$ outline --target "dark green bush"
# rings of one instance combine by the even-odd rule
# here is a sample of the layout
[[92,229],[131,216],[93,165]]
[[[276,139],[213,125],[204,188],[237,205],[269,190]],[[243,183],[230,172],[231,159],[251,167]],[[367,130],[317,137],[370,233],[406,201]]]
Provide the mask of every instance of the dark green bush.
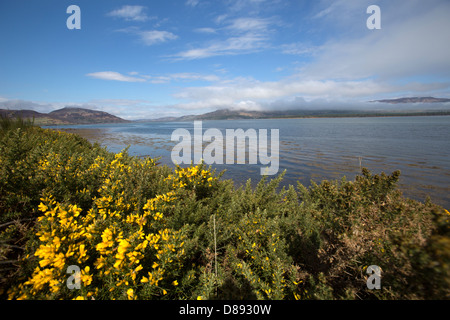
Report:
[[[448,299],[450,295],[450,224],[448,211],[428,201],[422,203],[404,198],[396,186],[400,172],[373,174],[364,168],[354,181],[326,181],[306,187],[300,184],[279,190],[282,175],[272,180],[263,179],[253,189],[250,182],[237,189],[230,180],[222,180],[211,169],[201,165],[183,169],[157,165],[152,159],[141,159],[129,156],[126,151],[114,154],[73,134],[42,129],[23,122],[3,121],[0,134],[0,248],[1,297],[6,298],[70,298],[207,299]],[[69,255],[60,267],[60,276],[54,273],[45,286],[33,286],[39,275],[36,270],[47,271],[45,264],[35,253],[45,249],[53,230],[65,234],[51,218],[52,210],[77,212],[79,207],[77,241],[64,238],[63,248],[84,245],[87,256],[80,255],[77,260]],[[167,234],[165,242],[145,250],[133,252],[123,243],[112,248],[108,263],[121,265],[121,269],[111,269],[117,278],[108,278],[108,273],[97,267],[102,256],[97,246],[103,242],[102,232],[108,228],[121,232],[130,245],[138,247],[146,233]],[[83,263],[86,268],[84,287],[78,291],[65,289],[66,269],[69,263]],[[140,268],[129,269],[113,259],[119,255],[119,246],[128,254],[142,255]],[[367,289],[367,268],[371,264],[382,268],[380,291]],[[155,271],[160,280],[152,282],[147,273]],[[157,269],[152,267],[156,261],[159,265]]]

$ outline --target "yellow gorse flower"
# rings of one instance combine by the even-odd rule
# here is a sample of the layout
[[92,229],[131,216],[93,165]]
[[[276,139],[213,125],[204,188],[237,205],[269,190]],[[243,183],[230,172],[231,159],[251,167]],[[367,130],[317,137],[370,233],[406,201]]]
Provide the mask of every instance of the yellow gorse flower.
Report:
[[127,296],[129,300],[133,300],[135,298],[134,295],[134,290],[131,288],[127,290]]
[[[120,176],[133,175],[134,170],[144,170],[156,165],[151,159],[131,165],[124,162],[124,156],[120,154],[115,156],[111,162],[100,156],[94,159],[90,166],[85,167],[84,171],[72,169],[71,164],[81,162],[80,157],[76,157],[65,163],[60,155],[55,153],[48,156],[40,165],[50,172],[56,161],[58,170],[72,171],[77,178],[84,177],[96,171],[103,179],[99,188],[76,188],[77,195],[89,196],[95,194],[92,200],[92,207],[83,212],[79,205],[57,203],[51,195],[43,197],[37,209],[43,214],[38,219],[37,234],[39,243],[34,255],[37,260],[37,265],[30,277],[19,286],[8,293],[11,298],[27,297],[37,295],[44,297],[67,297],[68,293],[71,299],[90,299],[98,296],[120,298],[125,291],[127,299],[136,299],[139,290],[145,287],[154,288],[148,290],[158,296],[169,294],[169,288],[179,287],[179,280],[170,277],[170,270],[177,270],[181,268],[184,257],[184,242],[181,233],[167,227],[166,215],[170,216],[175,202],[180,200],[180,183],[182,188],[193,186],[207,186],[215,179],[208,170],[203,170],[198,167],[176,170],[175,174],[167,177],[170,187],[168,191],[145,200],[141,208],[138,207],[139,199],[122,187]],[[70,265],[80,266],[79,279],[82,291],[62,289],[66,287],[66,281],[70,275],[65,272]],[[53,179],[64,179],[59,175]]]

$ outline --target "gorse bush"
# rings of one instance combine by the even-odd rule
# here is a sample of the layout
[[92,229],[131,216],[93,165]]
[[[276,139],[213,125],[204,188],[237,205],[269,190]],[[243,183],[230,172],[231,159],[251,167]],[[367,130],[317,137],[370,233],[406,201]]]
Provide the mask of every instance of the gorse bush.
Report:
[[0,132],[4,133],[10,130],[17,128],[28,128],[33,126],[34,124],[34,117],[33,120],[29,119],[23,119],[19,117],[15,119],[13,119],[7,116],[1,115],[0,116]]
[[[271,180],[264,178],[252,189],[250,181],[240,189],[204,165],[171,168],[159,165],[155,160],[129,156],[126,151],[114,154],[73,134],[43,129],[22,123],[2,126],[0,141],[0,248],[1,296],[10,299],[430,299],[446,299],[450,297],[450,213],[429,201],[422,203],[404,198],[396,187],[400,172],[376,175],[365,169],[354,181],[323,181],[308,188],[300,184],[280,189],[279,184],[283,175]],[[369,290],[366,284],[369,275],[365,272],[370,265],[377,265],[382,269],[380,290]],[[74,267],[79,273],[69,273]]]

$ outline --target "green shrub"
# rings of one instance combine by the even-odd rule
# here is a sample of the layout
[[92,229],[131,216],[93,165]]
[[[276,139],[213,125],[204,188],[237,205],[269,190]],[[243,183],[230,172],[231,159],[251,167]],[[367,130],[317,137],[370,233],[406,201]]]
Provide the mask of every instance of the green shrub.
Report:
[[[76,135],[17,123],[2,126],[0,141],[0,247],[1,297],[14,299],[329,299],[449,299],[450,224],[448,211],[428,201],[422,203],[404,198],[396,187],[400,172],[389,175],[371,173],[366,169],[353,181],[326,181],[306,187],[300,184],[279,190],[279,184],[284,174],[270,181],[264,178],[252,189],[250,181],[239,189],[203,164],[186,168],[161,166],[152,159],[141,159],[129,156],[126,151],[115,154]],[[369,290],[365,284],[369,276],[366,272],[369,265],[381,266],[381,290]],[[77,265],[81,272],[81,289],[69,289],[66,284],[68,278],[67,267]]]

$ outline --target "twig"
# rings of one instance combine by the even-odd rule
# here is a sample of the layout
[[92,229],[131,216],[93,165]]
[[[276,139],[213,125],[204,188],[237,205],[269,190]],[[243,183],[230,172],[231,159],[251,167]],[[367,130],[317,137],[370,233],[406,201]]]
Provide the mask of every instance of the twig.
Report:
[[[215,213],[213,216],[214,235],[214,250],[215,268],[215,283],[217,284],[217,251],[216,234],[216,228]],[[218,294],[218,289],[216,284],[215,290],[216,292],[216,298]]]
[[215,273],[217,279],[217,253],[216,236],[216,230],[215,217],[215,213],[213,216],[214,233],[214,243],[215,259]]
[[1,246],[12,248],[18,249],[25,250],[24,248],[16,245],[13,245],[5,243],[0,243],[0,247]]
[[0,264],[7,264],[16,263],[20,261],[18,260],[3,260],[5,261],[0,261]]
[[31,221],[36,219],[34,218],[27,218],[29,219],[24,219],[11,221],[3,224],[0,224],[0,228],[3,227],[5,227],[12,224],[17,223],[28,221]]

